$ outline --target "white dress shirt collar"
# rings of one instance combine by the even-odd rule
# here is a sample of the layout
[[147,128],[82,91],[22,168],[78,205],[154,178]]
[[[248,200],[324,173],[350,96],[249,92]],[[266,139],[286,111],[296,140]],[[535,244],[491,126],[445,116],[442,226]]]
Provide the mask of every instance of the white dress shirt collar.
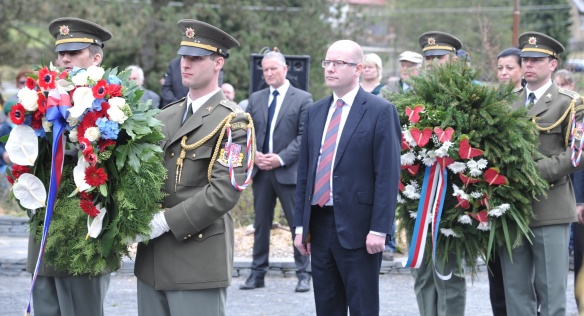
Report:
[[541,99],[545,92],[550,88],[552,84],[552,80],[550,79],[547,83],[538,89],[534,91],[530,90],[527,85],[525,86],[526,94],[526,105],[529,104],[529,96],[532,91],[535,95],[535,99],[534,103]]

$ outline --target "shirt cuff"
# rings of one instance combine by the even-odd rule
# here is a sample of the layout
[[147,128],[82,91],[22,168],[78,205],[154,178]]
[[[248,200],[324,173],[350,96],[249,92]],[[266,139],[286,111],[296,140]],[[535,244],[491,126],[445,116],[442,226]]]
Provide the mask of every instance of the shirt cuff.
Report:
[[379,232],[373,231],[369,231],[369,233],[375,235],[379,236],[386,237],[387,234]]
[[295,234],[302,234],[303,232],[303,227],[296,227],[295,230]]
[[279,161],[281,166],[284,166],[285,165],[284,161],[280,158],[280,156],[276,154],[277,157]]

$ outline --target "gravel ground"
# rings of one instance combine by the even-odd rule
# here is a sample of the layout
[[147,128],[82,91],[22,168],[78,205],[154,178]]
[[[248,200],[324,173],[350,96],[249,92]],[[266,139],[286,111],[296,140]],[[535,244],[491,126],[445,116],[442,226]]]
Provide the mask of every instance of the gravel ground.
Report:
[[[278,315],[287,316],[296,316],[315,315],[313,292],[303,293],[293,293],[297,280],[292,276],[285,277],[279,272],[269,272],[266,281],[266,288],[249,291],[242,291],[237,288],[246,280],[248,271],[244,271],[240,277],[234,278],[232,286],[228,289],[227,302],[227,315],[242,316]],[[402,316],[418,315],[415,297],[413,290],[413,280],[410,274],[392,274],[380,275],[381,315]],[[22,316],[27,302],[28,288],[30,284],[30,275],[23,273],[15,276],[0,276],[0,316]],[[127,276],[113,276],[111,281],[106,300],[106,316],[116,316],[137,315],[136,308],[136,278]],[[492,315],[488,294],[488,282],[486,272],[481,271],[474,283],[467,281],[467,292],[466,315],[479,316]],[[573,298],[573,273],[569,274],[568,308],[568,315],[577,315],[576,308]]]

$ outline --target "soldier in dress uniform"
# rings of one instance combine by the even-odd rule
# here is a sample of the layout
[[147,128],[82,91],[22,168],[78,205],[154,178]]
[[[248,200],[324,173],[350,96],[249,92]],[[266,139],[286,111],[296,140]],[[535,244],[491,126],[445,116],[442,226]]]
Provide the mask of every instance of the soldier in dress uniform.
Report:
[[[537,158],[537,166],[543,179],[549,181],[549,188],[546,195],[533,200],[532,205],[535,216],[529,225],[533,234],[529,242],[525,237],[521,246],[512,250],[512,258],[507,251],[500,251],[505,291],[507,314],[512,315],[537,315],[536,296],[541,300],[540,315],[565,315],[568,267],[568,250],[570,223],[576,221],[574,193],[569,174],[584,167],[581,163],[575,168],[571,160],[579,160],[578,148],[582,137],[582,100],[577,93],[558,87],[551,77],[558,64],[557,56],[564,51],[564,47],[556,40],[544,34],[533,32],[527,32],[519,36],[522,62],[522,73],[527,83],[517,102],[512,105],[514,109],[528,108],[528,118],[535,122],[539,131],[539,151],[544,158]],[[570,146],[573,141],[575,146]]]
[[161,144],[164,151],[164,162],[169,174],[164,188],[168,195],[162,203],[163,210],[155,216],[151,224],[152,230],[149,243],[139,243],[134,271],[137,278],[138,314],[158,316],[171,315],[225,315],[226,289],[232,282],[234,236],[234,222],[229,212],[238,202],[242,188],[249,183],[253,164],[253,125],[250,117],[235,103],[228,101],[218,84],[219,73],[229,55],[228,49],[240,46],[238,41],[224,31],[201,21],[187,19],[177,22],[183,36],[178,53],[181,57],[182,84],[190,88],[186,97],[165,107],[158,117],[164,124],[163,131],[165,137]]
[[[414,286],[420,315],[425,316],[453,316],[464,315],[466,296],[466,283],[464,274],[458,272],[457,258],[455,253],[450,253],[445,264],[436,264],[435,267],[439,273],[445,275],[452,271],[452,277],[448,280],[443,280],[435,273],[431,261],[424,261],[418,269],[412,269],[412,274],[414,278]],[[431,67],[437,67],[446,62],[458,60],[456,53],[463,45],[459,39],[452,35],[447,33],[435,31],[422,33],[419,38],[419,43],[422,49],[425,60],[425,65],[431,71]],[[437,252],[443,251],[438,247]]]
[[[95,276],[83,275],[73,276],[64,271],[59,271],[52,267],[51,262],[43,260],[41,264],[33,291],[34,315],[38,316],[47,315],[91,315],[100,316],[104,314],[103,304],[110,279],[110,271],[102,271],[101,275]],[[55,50],[58,54],[58,63],[68,71],[74,67],[87,68],[93,65],[99,66],[103,58],[103,42],[112,38],[112,34],[105,28],[92,22],[72,17],[66,17],[53,20],[48,27],[50,33],[56,39]],[[29,234],[29,241],[27,263],[27,272],[34,273],[40,249],[40,243],[35,242],[35,234]]]

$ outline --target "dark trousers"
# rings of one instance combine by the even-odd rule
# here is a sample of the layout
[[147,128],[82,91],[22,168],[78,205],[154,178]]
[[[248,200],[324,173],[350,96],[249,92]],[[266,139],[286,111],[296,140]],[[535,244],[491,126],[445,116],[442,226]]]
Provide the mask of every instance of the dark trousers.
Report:
[[379,315],[379,274],[382,257],[382,253],[368,254],[364,244],[362,248],[354,249],[347,249],[342,247],[339,241],[335,224],[334,212],[332,207],[323,207],[313,206],[311,214],[310,227],[312,250],[312,270],[314,291],[317,315],[332,316],[346,315],[349,308],[351,316],[370,315]]
[[501,265],[499,253],[494,253],[491,257],[488,263],[488,268],[489,290],[491,305],[494,316],[505,316],[507,315],[505,298],[504,285]]
[[[253,185],[255,216],[254,229],[255,227],[252,268],[252,272],[261,276],[265,275],[269,267],[269,256],[270,232],[274,216],[274,211],[276,204],[276,198],[280,200],[285,216],[290,228],[292,240],[294,240],[294,228],[290,226],[293,221],[295,191],[296,185],[286,185],[278,183],[273,171],[266,171],[260,170],[254,178]],[[294,247],[294,257],[297,271],[297,275],[310,273],[310,257],[301,255],[299,251]]]

